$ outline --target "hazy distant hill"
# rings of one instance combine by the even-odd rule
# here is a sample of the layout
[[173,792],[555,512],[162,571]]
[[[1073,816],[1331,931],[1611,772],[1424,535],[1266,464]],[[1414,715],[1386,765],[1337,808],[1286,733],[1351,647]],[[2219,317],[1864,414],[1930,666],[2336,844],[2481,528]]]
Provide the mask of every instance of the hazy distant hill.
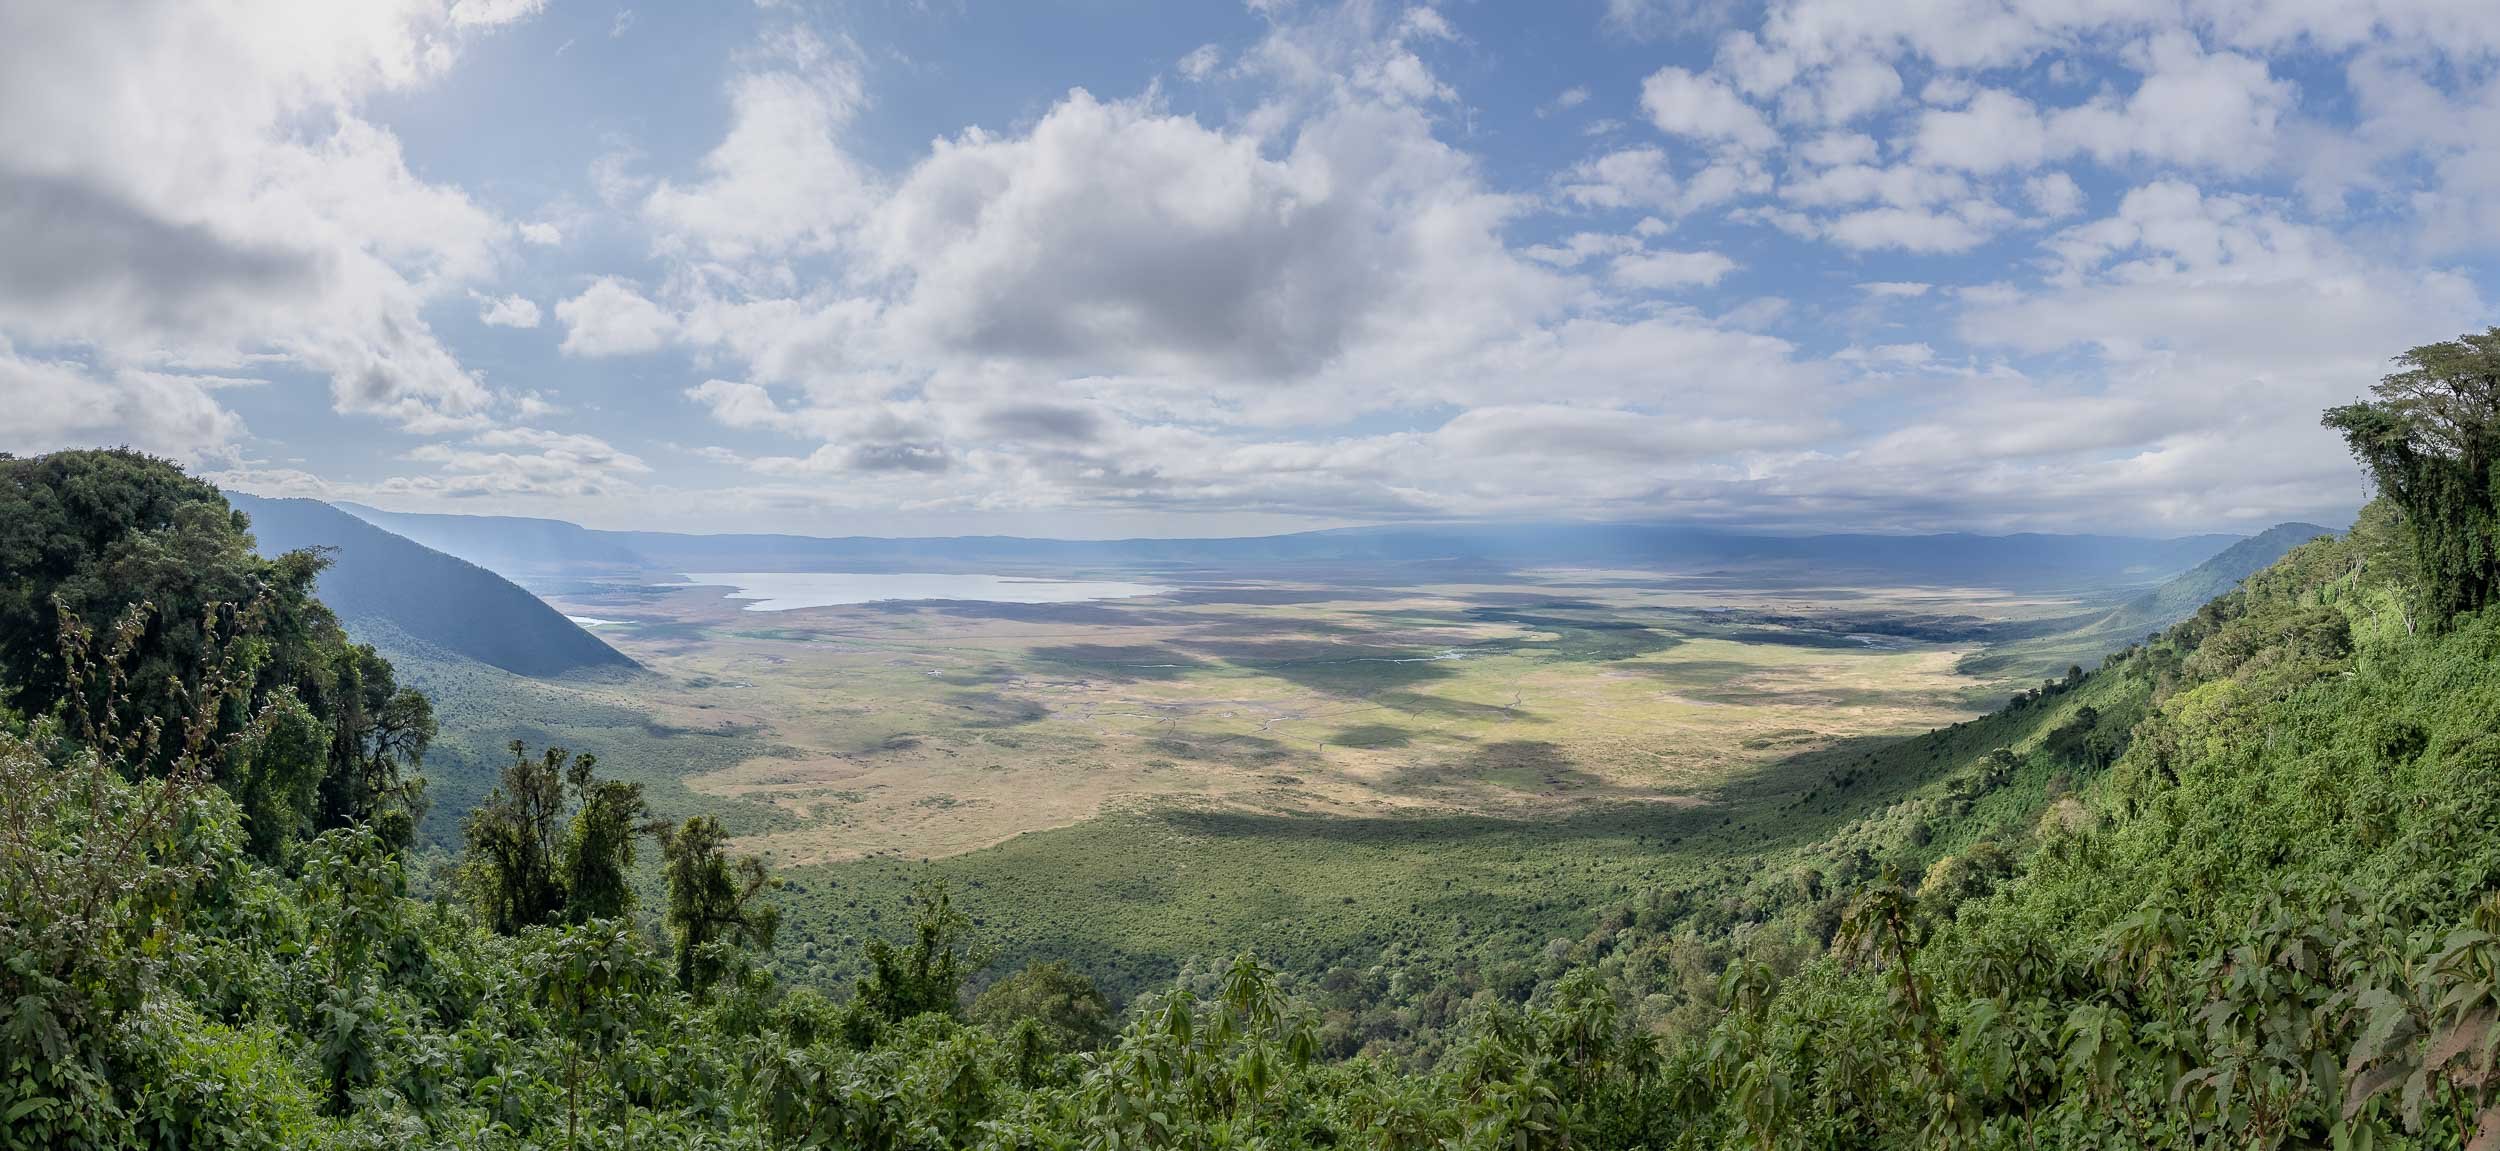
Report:
[[2136,637],[2186,618],[2209,601],[2232,590],[2250,575],[2270,567],[2295,547],[2320,537],[2342,534],[2319,525],[2299,522],[2280,524],[2241,541],[2147,594],[2120,607],[2098,621],[2099,628]]
[[648,567],[646,560],[602,533],[563,521],[529,518],[395,513],[343,501],[333,506],[369,523],[423,545],[517,579],[532,576],[630,573]]
[[2009,630],[2010,636],[2021,636],[1962,662],[1961,670],[1974,674],[2056,674],[2071,664],[2093,665],[2103,656],[2189,617],[2207,602],[2234,589],[2246,578],[2273,565],[2292,549],[2319,537],[2341,534],[2313,523],[2283,523],[2244,539],[2163,584],[2104,613],[2068,617]]
[[1546,567],[1612,567],[1690,571],[1717,568],[1773,569],[1797,577],[2072,590],[2148,586],[2191,567],[2238,541],[2234,535],[2200,535],[2164,539],[2087,535],[1845,535],[1773,536],[1687,526],[1623,524],[1386,526],[1243,538],[1071,541],[995,536],[896,538],[598,531],[555,520],[382,512],[347,504],[356,515],[531,585],[633,570],[658,576],[690,571],[773,570],[942,571],[1045,567],[1061,570],[1117,568],[1247,575],[1250,569],[1389,569],[1409,575]]
[[491,570],[416,543],[317,500],[262,498],[228,491],[228,501],[249,515],[257,545],[265,555],[307,547],[335,548],[332,566],[320,577],[319,594],[361,640],[358,620],[385,620],[394,630],[446,651],[524,676],[549,676],[587,668],[630,668],[638,666],[539,599]]

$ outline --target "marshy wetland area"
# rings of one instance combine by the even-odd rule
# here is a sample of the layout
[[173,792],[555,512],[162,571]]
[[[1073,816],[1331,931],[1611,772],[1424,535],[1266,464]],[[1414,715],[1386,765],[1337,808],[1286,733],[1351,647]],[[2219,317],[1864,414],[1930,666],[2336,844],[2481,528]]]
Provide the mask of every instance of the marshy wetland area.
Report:
[[1029,940],[1054,953],[1088,940],[1123,957],[1110,972],[1151,981],[1192,956],[1249,944],[1280,951],[1447,945],[1472,930],[1540,931],[1541,913],[1627,889],[1644,869],[1690,866],[1729,845],[1812,829],[1784,809],[1856,742],[1944,727],[1986,710],[2005,686],[1956,673],[1987,625],[2074,611],[2073,600],[1979,588],[1851,586],[1784,574],[1559,570],[1452,574],[1443,583],[1342,572],[1223,578],[1165,572],[1080,572],[1104,597],[1060,602],[893,600],[784,608],[792,576],[759,591],[733,577],[578,584],[548,597],[649,670],[626,681],[530,685],[536,711],[611,716],[574,746],[615,744],[620,726],[638,727],[631,756],[671,761],[659,796],[726,812],[740,842],[786,875],[800,954],[833,957],[930,873],[954,877],[1010,954]]

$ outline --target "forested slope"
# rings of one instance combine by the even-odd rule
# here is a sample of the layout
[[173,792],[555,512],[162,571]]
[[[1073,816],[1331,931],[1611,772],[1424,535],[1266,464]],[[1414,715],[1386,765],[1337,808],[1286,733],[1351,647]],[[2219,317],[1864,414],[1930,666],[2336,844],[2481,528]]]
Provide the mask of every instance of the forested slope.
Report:
[[[727,856],[708,819],[659,829],[666,906],[641,910],[620,878],[639,837],[639,795],[556,752],[518,755],[468,826],[463,864],[415,899],[399,854],[354,822],[251,853],[222,770],[262,738],[252,725],[151,766],[77,708],[8,719],[0,753],[0,1108],[10,1146],[1123,1148],[2494,1147],[2500,1136],[2500,488],[2500,330],[2463,345],[2416,350],[2375,402],[2330,412],[2386,492],[2345,538],[2310,542],[2154,639],[2021,695],[1995,716],[1887,747],[1835,750],[1799,783],[1741,801],[1828,814],[1828,835],[1623,907],[1591,908],[1592,930],[1550,979],[1476,992],[1427,1043],[1330,1054],[1330,986],[1282,978],[1252,957],[1198,972],[1114,1015],[1077,968],[1032,966],[969,995],[983,956],[967,893],[926,889],[844,996],[776,981],[771,880]],[[253,646],[210,644],[204,669],[229,668]],[[202,670],[195,697],[215,704],[232,675]]]

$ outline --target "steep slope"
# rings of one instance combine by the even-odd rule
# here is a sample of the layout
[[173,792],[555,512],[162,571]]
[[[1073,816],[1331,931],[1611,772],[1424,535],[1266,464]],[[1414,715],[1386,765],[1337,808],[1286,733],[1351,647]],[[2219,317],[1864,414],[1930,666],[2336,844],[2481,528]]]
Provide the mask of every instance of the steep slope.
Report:
[[[2441,630],[2417,628],[2402,542],[2380,517],[2375,537],[2310,542],[2091,675],[1969,726],[1978,729],[2044,706],[2057,725],[1959,766],[1828,842],[1809,884],[1775,872],[1705,903],[1760,909],[1828,941],[1828,957],[1780,986],[1766,1011],[1721,986],[1689,989],[1684,1013],[1720,1057],[1721,1083],[1778,1076],[1797,1093],[1763,1108],[1738,1091],[1719,1100],[1722,1132],[1817,1146],[1846,1132],[1889,1131],[1877,1145],[2196,1146],[2467,1146],[2500,1146],[2500,1112],[2486,1088],[2500,1031],[2491,1006],[2500,932],[2500,611],[2456,617]],[[1943,732],[1878,753],[1898,767],[1906,754],[1947,752]],[[1732,972],[1768,953],[1754,944],[1726,950]],[[1890,1086],[1865,1091],[1865,1069],[1881,1066]],[[1814,899],[1836,877],[1853,886]]]
[[421,545],[318,501],[267,499],[229,491],[228,502],[251,518],[251,531],[264,555],[311,547],[333,548],[333,565],[320,576],[318,592],[354,633],[360,620],[385,620],[392,629],[442,650],[521,675],[543,677],[590,669],[638,666],[528,592],[491,571]]
[[2070,666],[2091,664],[2108,654],[2189,617],[2206,603],[2229,592],[2250,576],[2268,568],[2294,549],[2314,539],[2338,535],[2334,530],[2307,523],[2284,523],[2244,539],[2154,589],[2104,612],[2041,622],[1998,632],[2003,642],[1962,662],[1959,669],[1969,675],[2038,677],[2057,675]]

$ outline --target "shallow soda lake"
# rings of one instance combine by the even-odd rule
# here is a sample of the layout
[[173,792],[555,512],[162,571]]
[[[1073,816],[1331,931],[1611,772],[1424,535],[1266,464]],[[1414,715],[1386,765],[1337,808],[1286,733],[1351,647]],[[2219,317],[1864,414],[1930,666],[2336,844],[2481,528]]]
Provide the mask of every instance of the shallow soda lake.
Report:
[[773,573],[689,573],[680,586],[724,586],[732,589],[725,598],[751,600],[744,610],[769,611],[887,601],[948,600],[1030,604],[1066,603],[1167,594],[1172,588],[1131,582],[1074,580],[976,574],[808,572]]

